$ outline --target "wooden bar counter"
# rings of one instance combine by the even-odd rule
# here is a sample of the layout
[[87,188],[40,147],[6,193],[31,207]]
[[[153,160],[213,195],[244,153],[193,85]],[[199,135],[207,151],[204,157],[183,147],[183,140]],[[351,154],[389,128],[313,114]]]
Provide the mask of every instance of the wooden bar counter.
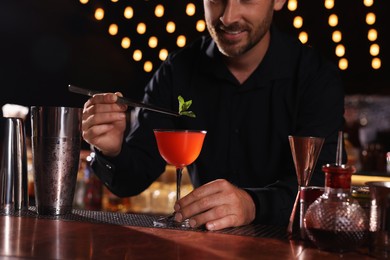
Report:
[[[37,216],[7,215],[2,214],[0,218],[0,259],[6,259],[17,258],[26,259],[298,259],[337,259],[341,257],[345,259],[372,259],[364,250],[351,252],[341,255],[334,253],[319,250],[300,241],[296,241],[285,238],[280,238],[240,235],[230,233],[202,231],[193,231],[166,229],[141,226],[122,225],[107,223],[99,223],[86,217],[82,221],[63,218],[42,218]],[[109,218],[116,219],[116,215],[112,214]],[[137,218],[136,214],[133,218]]]

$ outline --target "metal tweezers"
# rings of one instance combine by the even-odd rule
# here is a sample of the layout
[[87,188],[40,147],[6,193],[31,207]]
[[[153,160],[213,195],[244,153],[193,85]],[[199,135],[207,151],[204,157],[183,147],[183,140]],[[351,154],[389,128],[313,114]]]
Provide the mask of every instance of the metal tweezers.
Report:
[[[176,116],[177,117],[181,115],[177,112],[172,111],[167,109],[158,107],[153,105],[143,103],[139,101],[132,100],[128,98],[122,97],[118,97],[117,103],[121,104],[125,104],[134,107],[138,107],[157,112],[174,116]],[[80,94],[93,97],[92,96],[96,94],[104,93],[105,92],[95,90],[87,89],[79,87],[72,85],[68,85],[68,90],[71,92]]]

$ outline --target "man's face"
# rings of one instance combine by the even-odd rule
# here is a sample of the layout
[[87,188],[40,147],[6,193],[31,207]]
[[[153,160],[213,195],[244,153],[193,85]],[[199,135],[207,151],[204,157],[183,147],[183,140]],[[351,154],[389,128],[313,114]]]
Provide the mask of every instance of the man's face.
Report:
[[237,57],[245,53],[260,42],[269,29],[272,20],[274,7],[274,0],[204,0],[205,19],[210,34],[216,43],[220,51],[225,55],[229,57]]

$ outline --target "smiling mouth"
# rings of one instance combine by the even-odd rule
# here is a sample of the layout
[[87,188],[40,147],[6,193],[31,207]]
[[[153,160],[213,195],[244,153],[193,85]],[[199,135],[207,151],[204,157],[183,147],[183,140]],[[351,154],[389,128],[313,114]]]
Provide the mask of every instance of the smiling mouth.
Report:
[[216,27],[219,31],[230,34],[238,34],[244,31],[244,29],[240,26],[237,24],[235,25],[225,26],[221,24],[220,25]]
[[217,31],[221,34],[229,37],[229,36],[233,37],[241,34],[247,31],[246,30],[246,29],[241,26],[237,23],[226,26],[222,25],[224,24],[218,24],[220,25],[216,26]]
[[218,32],[220,40],[225,43],[228,44],[235,44],[242,40],[242,36],[245,31],[246,30],[228,30],[225,28],[218,28]]
[[233,31],[231,30],[227,30],[221,29],[220,31],[224,33],[229,34],[235,35],[239,34],[243,32],[242,30],[237,30]]

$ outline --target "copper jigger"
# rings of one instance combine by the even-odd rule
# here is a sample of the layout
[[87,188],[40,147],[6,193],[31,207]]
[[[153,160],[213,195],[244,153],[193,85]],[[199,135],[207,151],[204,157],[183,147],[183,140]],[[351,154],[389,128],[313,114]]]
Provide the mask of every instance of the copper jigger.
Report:
[[[301,206],[299,212],[299,226],[295,225],[298,212],[297,211],[300,199],[301,191],[302,187],[306,187],[309,183],[323,144],[325,139],[318,137],[313,137],[289,136],[289,141],[294,163],[297,176],[298,184],[298,191],[297,195],[290,218],[289,224],[287,230],[290,235],[298,233],[300,238],[304,239],[306,236],[303,223],[304,214],[306,209]],[[295,228],[299,228],[298,232],[294,232]]]

